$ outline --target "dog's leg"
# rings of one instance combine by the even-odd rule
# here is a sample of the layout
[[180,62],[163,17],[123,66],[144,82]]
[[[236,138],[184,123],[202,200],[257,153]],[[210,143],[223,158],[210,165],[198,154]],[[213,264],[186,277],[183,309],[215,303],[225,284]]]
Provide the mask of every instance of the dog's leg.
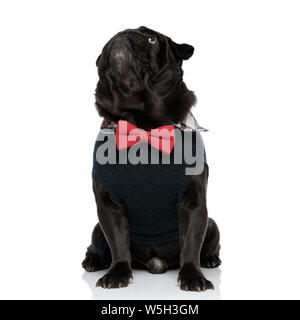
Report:
[[208,224],[208,217],[206,205],[206,198],[207,166],[204,171],[200,176],[193,176],[181,200],[177,205],[177,209],[179,220],[179,225],[180,247],[181,251],[180,256],[180,269],[178,277],[178,281],[180,282],[180,287],[182,290],[193,291],[203,291],[214,288],[212,283],[206,279],[201,270],[200,253],[205,237]]
[[86,271],[91,272],[97,271],[105,269],[109,267],[111,263],[111,257],[109,248],[107,246],[105,238],[100,226],[98,222],[93,230],[92,237],[91,245],[87,249],[86,253],[85,258],[82,263],[82,266]]
[[129,247],[129,236],[128,221],[125,212],[124,207],[112,200],[107,192],[103,188],[100,182],[93,176],[93,186],[97,207],[97,211],[100,225],[110,248],[112,261],[109,271],[101,278],[97,282],[96,286],[100,286],[104,288],[115,288],[126,287],[132,277],[131,258]]
[[220,245],[220,235],[219,230],[217,225],[213,219],[209,218],[208,225],[205,238],[202,247],[201,251],[200,256],[201,267],[208,268],[214,268],[218,267],[221,263],[221,261],[219,257]]

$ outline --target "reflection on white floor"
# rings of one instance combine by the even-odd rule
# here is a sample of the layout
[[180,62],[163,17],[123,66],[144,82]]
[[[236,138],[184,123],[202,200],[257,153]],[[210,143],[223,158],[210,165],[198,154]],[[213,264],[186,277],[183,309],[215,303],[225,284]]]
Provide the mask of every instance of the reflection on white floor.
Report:
[[114,299],[122,300],[123,299],[138,299],[142,300],[155,299],[187,299],[192,300],[221,299],[220,287],[221,277],[221,270],[218,268],[214,269],[202,269],[207,279],[213,282],[215,290],[208,290],[204,292],[188,292],[180,290],[179,284],[177,282],[178,270],[170,270],[163,274],[155,275],[143,270],[133,270],[133,279],[127,288],[115,289],[104,289],[95,286],[98,279],[105,274],[106,270],[91,273],[85,272],[82,277],[89,287],[91,291],[91,298],[99,300]]

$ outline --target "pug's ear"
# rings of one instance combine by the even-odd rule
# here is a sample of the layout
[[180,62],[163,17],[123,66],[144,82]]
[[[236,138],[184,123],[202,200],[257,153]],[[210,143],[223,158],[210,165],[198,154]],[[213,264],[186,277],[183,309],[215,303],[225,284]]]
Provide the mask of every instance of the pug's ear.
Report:
[[194,47],[190,45],[186,44],[178,44],[173,41],[169,38],[169,42],[170,46],[174,52],[178,60],[187,60],[193,55],[194,51]]
[[98,63],[101,57],[101,54],[100,54],[96,61],[96,66],[98,66]]

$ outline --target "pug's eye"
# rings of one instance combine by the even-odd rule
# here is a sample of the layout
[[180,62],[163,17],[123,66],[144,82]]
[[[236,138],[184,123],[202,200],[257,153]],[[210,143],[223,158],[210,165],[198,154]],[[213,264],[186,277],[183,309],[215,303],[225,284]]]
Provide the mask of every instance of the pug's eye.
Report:
[[152,45],[156,44],[157,40],[157,38],[153,35],[147,35],[147,39],[150,44]]

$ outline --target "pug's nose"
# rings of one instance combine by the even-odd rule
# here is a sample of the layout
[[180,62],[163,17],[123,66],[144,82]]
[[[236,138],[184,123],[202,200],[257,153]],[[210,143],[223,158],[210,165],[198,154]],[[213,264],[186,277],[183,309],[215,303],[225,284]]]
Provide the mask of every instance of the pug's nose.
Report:
[[125,71],[127,65],[130,57],[129,56],[130,54],[129,49],[125,41],[119,40],[117,40],[113,42],[111,49],[110,56],[110,60],[111,64],[116,70],[120,72]]

